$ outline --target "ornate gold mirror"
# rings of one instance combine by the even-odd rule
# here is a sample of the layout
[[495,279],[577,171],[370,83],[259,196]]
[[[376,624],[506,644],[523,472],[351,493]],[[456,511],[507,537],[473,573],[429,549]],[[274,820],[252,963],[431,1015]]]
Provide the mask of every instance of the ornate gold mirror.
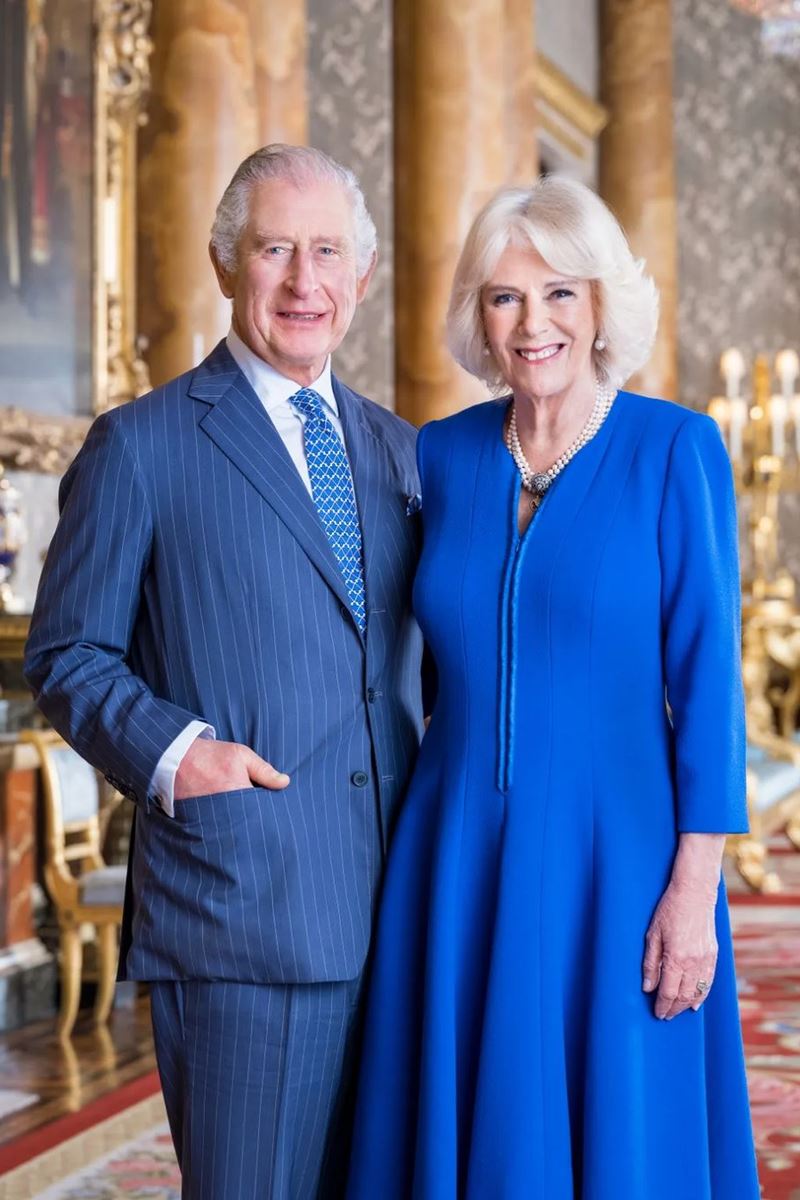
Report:
[[[148,83],[150,0],[0,0],[0,601],[1,669],[6,658],[19,659],[43,557],[57,521],[57,482],[77,452],[94,415],[147,389],[146,369],[137,351],[135,327],[135,187],[136,139]],[[25,688],[20,675],[14,684],[0,674],[0,696]],[[9,638],[20,651],[8,655]]]

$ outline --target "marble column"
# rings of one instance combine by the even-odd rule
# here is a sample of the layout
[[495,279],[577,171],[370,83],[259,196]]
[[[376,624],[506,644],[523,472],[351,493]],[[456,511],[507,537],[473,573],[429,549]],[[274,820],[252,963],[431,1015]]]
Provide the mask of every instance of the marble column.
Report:
[[519,0],[475,0],[467,6],[460,0],[396,0],[395,9],[395,271],[396,337],[396,409],[415,424],[453,412],[487,395],[484,387],[454,365],[444,345],[444,321],[453,272],[464,236],[478,209],[501,184],[532,176],[535,159],[535,124],[533,105],[534,40],[532,6]]
[[140,134],[138,178],[138,328],[148,342],[146,357],[154,386],[185,370],[212,348],[228,327],[230,305],[218,291],[206,250],[215,207],[237,164],[258,146],[274,141],[305,143],[307,129],[305,0],[174,0],[155,6],[151,33],[154,43],[148,122]]
[[610,115],[601,139],[599,190],[625,228],[635,254],[643,257],[661,292],[661,313],[658,337],[651,360],[631,381],[632,389],[672,399],[677,398],[677,228],[673,130],[672,52],[671,6],[668,0],[603,0],[601,14],[601,98]]

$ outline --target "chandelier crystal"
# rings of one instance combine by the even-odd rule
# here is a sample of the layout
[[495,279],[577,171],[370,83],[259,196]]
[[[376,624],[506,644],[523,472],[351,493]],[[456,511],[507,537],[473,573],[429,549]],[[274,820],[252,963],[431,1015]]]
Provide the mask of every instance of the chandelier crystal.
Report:
[[767,53],[773,56],[800,59],[800,0],[730,0],[733,6],[762,20],[761,35],[762,45]]
[[794,19],[800,19],[800,0],[730,0],[734,6],[750,14],[763,20]]

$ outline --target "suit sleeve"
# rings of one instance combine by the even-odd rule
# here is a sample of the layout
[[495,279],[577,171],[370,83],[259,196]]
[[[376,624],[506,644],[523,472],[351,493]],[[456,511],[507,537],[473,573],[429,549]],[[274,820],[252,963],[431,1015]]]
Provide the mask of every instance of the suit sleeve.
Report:
[[41,576],[25,654],[25,675],[40,708],[60,734],[122,792],[146,807],[151,806],[150,783],[165,750],[189,723],[200,717],[156,696],[127,663],[152,544],[153,526],[148,500],[134,458],[112,411],[95,420],[85,443],[62,482],[59,494],[60,519]]
[[660,517],[659,538],[662,574],[662,636],[667,698],[673,726],[679,832],[733,833],[746,831],[744,706],[740,658],[741,625],[737,519],[730,463],[715,422],[703,415],[692,414],[677,431],[671,450]]

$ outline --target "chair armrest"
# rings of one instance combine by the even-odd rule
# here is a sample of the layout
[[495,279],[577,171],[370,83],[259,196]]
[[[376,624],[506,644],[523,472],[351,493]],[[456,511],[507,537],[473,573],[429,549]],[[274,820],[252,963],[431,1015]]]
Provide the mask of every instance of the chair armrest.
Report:
[[57,909],[75,909],[80,903],[78,881],[65,865],[58,865],[51,862],[44,865],[44,876],[47,889],[54,904]]

